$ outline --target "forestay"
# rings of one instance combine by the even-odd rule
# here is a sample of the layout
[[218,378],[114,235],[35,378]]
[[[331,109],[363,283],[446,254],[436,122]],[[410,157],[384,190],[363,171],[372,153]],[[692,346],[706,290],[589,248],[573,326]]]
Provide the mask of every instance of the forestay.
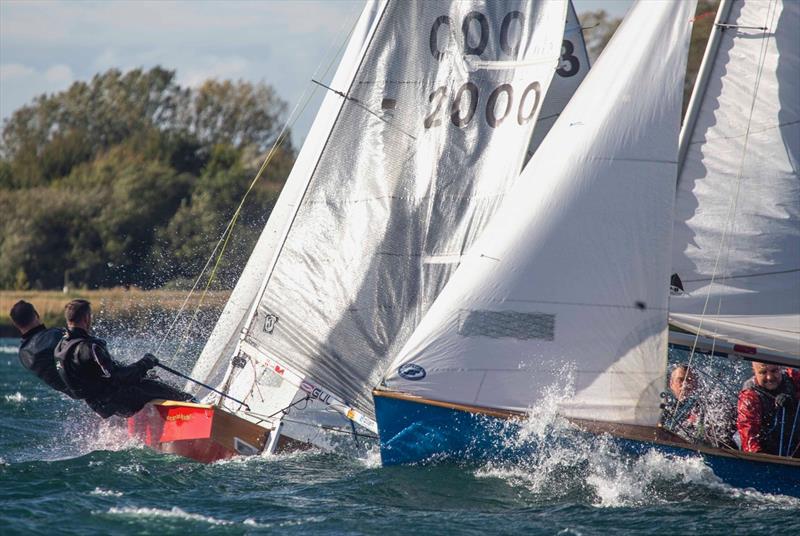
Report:
[[800,2],[791,1],[751,1],[733,0],[720,40],[716,56],[707,59],[711,64],[707,87],[696,88],[703,97],[679,178],[674,232],[673,269],[681,278],[685,291],[674,294],[670,301],[670,321],[676,325],[712,337],[792,354],[800,367],[800,137]]
[[390,2],[383,4],[351,82],[333,81],[331,92],[342,102],[314,164],[307,167],[308,183],[284,240],[276,245],[277,252],[240,348],[267,357],[320,388],[316,396],[322,399],[330,394],[368,415],[374,414],[369,392],[381,377],[387,361],[405,341],[519,173],[536,118],[558,62],[566,13],[566,1],[531,2],[522,1]]
[[659,401],[666,365],[668,251],[677,168],[677,147],[682,91],[694,2],[637,3],[523,172],[506,201],[400,353],[385,380],[385,388],[439,401],[523,412],[555,385],[571,382],[575,394],[563,403],[560,411],[571,417],[654,426],[660,415]]

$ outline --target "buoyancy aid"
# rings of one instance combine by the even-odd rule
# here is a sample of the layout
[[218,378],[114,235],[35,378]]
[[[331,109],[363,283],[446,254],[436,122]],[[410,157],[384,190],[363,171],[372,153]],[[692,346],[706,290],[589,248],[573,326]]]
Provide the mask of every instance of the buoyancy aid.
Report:
[[22,365],[55,390],[70,394],[68,389],[57,371],[53,357],[55,348],[65,334],[65,330],[57,328],[47,328],[43,323],[27,332],[21,338],[18,356]]
[[[790,378],[784,374],[780,386],[774,391],[769,391],[757,385],[753,377],[744,383],[743,390],[750,390],[756,394],[761,408],[761,414],[760,431],[758,435],[759,441],[764,452],[779,454],[781,442],[781,429],[783,424],[784,443],[788,440],[798,407],[796,387]],[[783,407],[778,406],[776,402],[780,395],[787,395],[788,399]]]
[[93,399],[107,395],[113,387],[110,374],[104,361],[109,360],[105,346],[105,341],[95,338],[80,330],[69,330],[56,347],[54,354],[57,371],[74,398],[83,399]]
[[57,345],[54,354],[55,363],[56,369],[63,382],[67,387],[72,398],[79,399],[87,399],[86,393],[80,387],[80,382],[73,380],[73,373],[67,371],[72,369],[71,361],[74,359],[75,348],[85,339],[67,339],[65,335],[61,342]]

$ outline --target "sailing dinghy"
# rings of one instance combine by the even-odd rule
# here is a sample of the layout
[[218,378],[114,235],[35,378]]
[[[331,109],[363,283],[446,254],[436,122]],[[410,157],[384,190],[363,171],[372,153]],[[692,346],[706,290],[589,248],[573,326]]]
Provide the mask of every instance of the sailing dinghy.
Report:
[[[273,212],[191,375],[248,404],[248,408],[203,390],[197,394],[219,415],[231,415],[269,431],[269,439],[257,442],[269,454],[287,443],[333,448],[342,443],[357,445],[377,432],[370,392],[488,221],[519,174],[540,112],[553,122],[589,67],[577,18],[566,0],[539,2],[520,0],[488,3],[477,1],[401,2],[369,1],[360,17],[320,111]],[[159,406],[137,416],[159,427],[167,416]],[[557,71],[554,91],[548,90]]]
[[[679,456],[701,456],[720,479],[735,486],[800,496],[800,459],[714,448],[689,442],[659,427],[660,399],[666,375],[668,322],[721,342],[733,354],[800,367],[799,235],[800,85],[800,2],[738,0],[722,3],[692,102],[699,115],[687,122],[685,160],[679,162],[678,142],[681,95],[694,2],[637,3],[526,168],[517,185],[407,342],[374,395],[383,464],[407,463],[440,457],[463,458],[498,457],[504,419],[521,418],[556,385],[569,383],[573,393],[559,404],[559,413],[580,430],[609,435],[634,453],[655,449]],[[685,280],[685,295],[669,298],[670,266]],[[675,257],[670,258],[674,222]]]

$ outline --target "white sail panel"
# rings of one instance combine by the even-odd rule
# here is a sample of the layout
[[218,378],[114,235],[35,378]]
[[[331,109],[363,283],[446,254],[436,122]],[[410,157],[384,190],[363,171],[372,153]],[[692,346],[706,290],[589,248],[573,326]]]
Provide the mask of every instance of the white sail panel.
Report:
[[589,71],[590,63],[581,26],[571,0],[568,7],[560,60],[558,68],[545,98],[528,150],[528,156],[532,156],[555,122]]
[[405,340],[494,211],[519,172],[539,109],[559,60],[567,2],[534,2],[518,0],[503,2],[467,1],[445,2],[388,2],[352,83],[332,86],[344,103],[311,174],[309,184],[265,288],[245,341],[271,358],[285,363],[340,399],[369,415],[374,414],[369,392],[382,375],[388,360]]
[[709,336],[800,356],[800,130],[800,1],[734,0],[731,6],[714,59],[697,117],[679,179],[676,206],[673,249],[673,270],[681,278],[685,292],[670,297],[670,321],[678,326]]
[[677,148],[682,91],[694,3],[640,2],[633,8],[524,171],[506,201],[398,356],[385,380],[384,388],[440,401],[524,412],[551,387],[570,377],[576,394],[562,405],[562,413],[572,417],[646,425],[656,425],[666,365],[668,251],[677,168]]
[[[327,136],[342,106],[342,100],[335,95],[327,93],[286,183],[262,233],[192,372],[191,376],[212,385],[218,385],[226,372],[244,326],[257,298],[266,276],[307,185],[311,173],[327,140]],[[346,49],[332,82],[333,86],[346,86],[351,82],[365,52],[369,37],[374,29],[385,2],[372,1],[367,3],[352,33]],[[189,384],[188,388],[197,389],[196,384]]]

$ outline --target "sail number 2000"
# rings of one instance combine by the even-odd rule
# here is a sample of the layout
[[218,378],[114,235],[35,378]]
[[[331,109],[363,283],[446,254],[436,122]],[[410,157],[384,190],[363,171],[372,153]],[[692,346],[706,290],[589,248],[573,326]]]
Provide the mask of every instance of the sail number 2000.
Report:
[[[479,89],[473,82],[465,82],[453,95],[449,113],[452,124],[458,127],[465,127],[471,122],[476,113],[479,99]],[[497,127],[511,114],[514,98],[514,88],[508,83],[497,86],[490,94],[487,100],[484,114],[487,124],[493,128]],[[539,82],[532,82],[523,91],[520,97],[516,115],[516,119],[519,125],[523,125],[527,123],[533,118],[540,103],[541,93]],[[442,125],[442,110],[447,100],[447,86],[440,86],[430,94],[429,101],[432,105],[432,109],[423,121],[426,129]],[[503,96],[505,104],[497,106]]]
[[[465,16],[461,26],[463,37],[463,54],[480,56],[486,48],[489,40],[489,23],[485,15],[473,10]],[[449,113],[451,123],[458,127],[466,127],[472,120],[476,113],[479,100],[479,88],[473,82],[466,82],[452,94]],[[514,88],[508,83],[500,85],[492,90],[487,100],[484,115],[487,124],[493,128],[498,127],[511,114],[514,100]],[[499,40],[500,48],[507,56],[513,56],[518,52],[522,35],[521,27],[525,24],[525,16],[520,11],[512,11],[503,18],[500,29]],[[532,82],[521,93],[516,113],[516,119],[519,125],[524,125],[534,117],[541,98],[540,82]],[[443,109],[447,101],[447,86],[439,86],[428,96],[432,107],[424,122],[424,127],[428,129],[442,124]],[[432,57],[441,62],[445,55],[439,46],[439,32],[443,30],[448,37],[450,33],[442,29],[451,27],[451,18],[443,14],[435,20],[430,31],[429,44]],[[515,22],[520,28],[513,43],[511,37],[511,27]],[[477,30],[477,40],[472,34]]]

